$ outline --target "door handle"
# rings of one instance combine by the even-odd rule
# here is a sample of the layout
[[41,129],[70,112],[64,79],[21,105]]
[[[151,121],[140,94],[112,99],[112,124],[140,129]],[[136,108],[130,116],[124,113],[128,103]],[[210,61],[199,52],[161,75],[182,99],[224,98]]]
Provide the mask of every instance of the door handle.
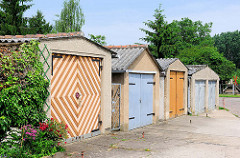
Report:
[[134,117],[130,117],[129,120],[134,119],[136,118]]

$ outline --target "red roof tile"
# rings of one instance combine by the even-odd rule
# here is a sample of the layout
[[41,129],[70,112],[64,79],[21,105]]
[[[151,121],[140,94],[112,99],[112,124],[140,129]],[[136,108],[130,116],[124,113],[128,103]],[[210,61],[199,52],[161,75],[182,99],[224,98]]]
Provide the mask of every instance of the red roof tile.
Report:
[[112,49],[117,48],[115,49],[126,48],[145,48],[148,46],[146,45],[118,45],[114,46],[104,46],[107,48]]
[[65,33],[49,34],[46,35],[42,34],[35,34],[19,35],[10,35],[0,36],[0,39],[11,39],[26,38],[41,38],[56,37],[65,37],[78,36],[82,36],[82,32],[73,32],[69,33]]

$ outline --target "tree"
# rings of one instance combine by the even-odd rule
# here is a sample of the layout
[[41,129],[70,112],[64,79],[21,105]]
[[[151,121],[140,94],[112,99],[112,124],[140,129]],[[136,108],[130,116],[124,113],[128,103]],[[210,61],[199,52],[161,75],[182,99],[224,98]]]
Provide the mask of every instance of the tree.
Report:
[[226,81],[232,78],[233,75],[236,69],[235,64],[224,57],[222,53],[221,55],[214,46],[210,46],[198,45],[197,46],[193,46],[189,48],[186,48],[180,51],[180,54],[176,57],[179,58],[184,64],[189,65],[207,65],[217,73],[222,81]]
[[154,21],[149,20],[146,22],[143,23],[147,26],[147,27],[151,29],[150,31],[142,28],[140,28],[140,30],[146,33],[146,37],[142,38],[141,39],[149,43],[150,43],[149,48],[153,55],[157,57],[163,58],[164,56],[164,54],[161,49],[164,44],[165,35],[167,22],[165,20],[166,16],[162,14],[163,12],[162,8],[161,10],[161,4],[157,10],[156,8],[154,15],[153,15],[155,19]]
[[219,52],[223,53],[225,57],[229,60],[233,61],[236,64],[237,68],[240,68],[240,32],[237,30],[233,32],[227,32],[215,35],[213,38],[215,43],[214,45],[216,46]]
[[23,17],[23,13],[33,5],[31,4],[26,5],[28,4],[25,3],[30,2],[33,0],[2,0],[0,3],[0,26],[0,34],[3,35],[9,34],[11,35],[22,34],[26,34],[27,26],[27,19]]
[[205,44],[209,45],[213,45],[213,43],[212,39],[210,35],[212,24],[213,23],[208,23],[204,24],[203,25],[201,21],[195,21],[195,22],[188,18],[183,18],[179,21],[175,20],[172,23],[168,24],[168,23],[165,19],[165,15],[162,14],[163,10],[161,10],[161,5],[158,10],[156,8],[154,16],[155,20],[153,21],[149,20],[143,23],[152,30],[149,30],[151,31],[144,29],[139,29],[146,33],[146,37],[145,37],[141,39],[149,43],[149,48],[153,55],[154,55],[161,58],[166,57],[174,57],[178,55],[179,51],[185,48],[190,47],[193,45],[197,45],[204,42]]
[[49,22],[47,23],[41,11],[38,10],[36,15],[29,19],[29,34],[44,34],[49,33],[51,32],[53,28],[52,25],[51,26]]
[[106,37],[103,35],[96,35],[96,36],[92,34],[89,34],[90,38],[90,40],[91,40],[99,44],[100,45],[106,45],[107,44],[105,40],[106,40]]
[[80,0],[65,0],[64,3],[64,7],[62,10],[60,15],[58,15],[59,19],[55,21],[55,28],[57,32],[70,32],[81,31],[81,29],[85,22],[84,15],[80,6]]

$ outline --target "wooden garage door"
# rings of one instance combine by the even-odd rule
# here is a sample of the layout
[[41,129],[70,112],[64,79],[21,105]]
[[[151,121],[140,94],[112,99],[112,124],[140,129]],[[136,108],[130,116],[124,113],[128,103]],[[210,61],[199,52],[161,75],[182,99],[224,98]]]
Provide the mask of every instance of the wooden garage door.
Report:
[[208,96],[209,94],[208,101],[208,110],[214,110],[216,106],[215,100],[216,98],[216,81],[209,81],[208,84],[208,91],[209,89]]
[[100,96],[101,92],[100,85],[100,66],[101,60],[97,58],[68,55],[53,54],[53,67],[51,85],[51,113],[52,117],[67,124],[69,127],[68,129],[71,136],[72,137],[78,136],[90,133],[99,129],[100,102]]
[[184,98],[184,72],[182,72],[170,71],[170,102],[169,117],[172,118],[183,114],[184,112],[183,100]]
[[205,112],[205,87],[206,87],[205,85],[206,81],[197,81],[196,79],[195,84],[195,114],[199,114]]
[[152,124],[153,118],[153,83],[153,75],[145,74],[129,74],[129,129],[133,129],[139,127],[147,125]]

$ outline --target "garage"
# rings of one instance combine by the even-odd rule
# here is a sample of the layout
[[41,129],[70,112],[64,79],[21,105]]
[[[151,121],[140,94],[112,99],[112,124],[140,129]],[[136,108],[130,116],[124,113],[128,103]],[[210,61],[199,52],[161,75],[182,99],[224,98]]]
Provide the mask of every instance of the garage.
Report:
[[37,39],[40,41],[40,48],[43,55],[45,69],[50,71],[46,71],[46,76],[51,80],[50,92],[50,96],[48,101],[49,109],[47,112],[49,118],[51,117],[59,122],[63,122],[68,125],[69,138],[66,142],[71,142],[91,137],[109,131],[111,127],[111,58],[115,53],[108,49],[93,42],[86,38],[80,33],[66,33],[46,35]]
[[203,113],[207,113],[213,110],[217,107],[219,106],[219,76],[210,68],[206,65],[187,65],[188,69],[189,69],[188,76],[189,83],[188,84],[188,97],[189,95],[188,102],[188,112],[194,115],[197,115]]
[[117,58],[113,58],[112,63],[112,84],[121,84],[121,97],[120,126],[120,130],[126,131],[151,124],[157,122],[159,118],[159,106],[160,94],[159,90],[161,87],[159,86],[160,80],[159,76],[160,68],[155,59],[153,58],[146,45],[127,45],[125,46],[108,46],[111,50],[117,53]]
[[160,94],[164,96],[164,103],[160,101],[160,107],[161,107],[160,111],[164,110],[164,116],[160,115],[160,119],[166,120],[170,118],[174,118],[182,115],[187,113],[187,74],[188,70],[186,67],[179,59],[175,58],[159,58],[161,59],[157,59],[157,61],[163,71],[161,73],[161,81],[163,82],[164,86],[164,92]]
[[115,57],[116,53],[86,38],[82,32],[74,32],[72,33],[68,33],[27,35],[5,36],[2,42],[9,43],[26,43],[35,40],[39,41],[39,52],[44,68],[43,76],[50,82],[48,93],[49,96],[45,103],[44,109],[46,112],[48,118],[54,118],[57,122],[62,122],[68,126],[69,138],[65,142],[71,142],[87,138],[110,131],[111,125],[111,61],[112,57]]

